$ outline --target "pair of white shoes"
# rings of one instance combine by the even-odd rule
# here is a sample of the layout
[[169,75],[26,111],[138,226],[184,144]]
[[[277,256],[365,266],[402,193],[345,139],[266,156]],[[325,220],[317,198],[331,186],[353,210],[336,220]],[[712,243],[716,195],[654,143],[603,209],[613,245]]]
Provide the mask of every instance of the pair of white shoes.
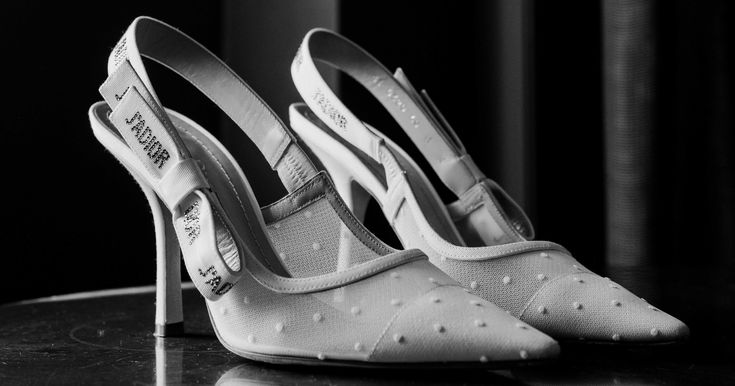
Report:
[[[395,366],[418,365],[498,366],[556,358],[560,349],[555,339],[610,343],[671,343],[687,337],[687,326],[607,279],[601,278],[580,265],[564,248],[551,242],[532,241],[533,229],[523,212],[502,189],[482,174],[425,92],[417,92],[400,69],[394,75],[352,42],[328,30],[309,31],[292,64],[293,80],[305,103],[290,106],[291,131],[233,71],[196,41],[158,20],[142,17],[133,22],[111,54],[108,64],[109,77],[99,90],[106,101],[94,104],[88,112],[95,136],[133,175],[148,198],[154,217],[158,250],[156,334],[163,337],[181,332],[183,325],[179,263],[181,254],[193,283],[205,298],[215,332],[224,346],[242,357],[276,363]],[[144,69],[143,55],[180,74],[219,106],[256,144],[290,193],[267,207],[260,208],[239,164],[209,132],[182,114],[163,108]],[[315,59],[340,69],[367,88],[395,118],[459,200],[445,207],[417,164],[387,137],[354,116],[334,94],[315,67]],[[377,200],[407,250],[394,250],[373,236],[360,222],[370,196]]]

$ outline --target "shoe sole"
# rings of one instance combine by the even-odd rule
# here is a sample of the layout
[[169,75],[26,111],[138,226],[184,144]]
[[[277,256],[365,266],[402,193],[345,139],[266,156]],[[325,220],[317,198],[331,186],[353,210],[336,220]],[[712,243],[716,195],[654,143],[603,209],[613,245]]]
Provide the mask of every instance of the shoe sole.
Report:
[[557,340],[561,346],[573,347],[592,346],[599,347],[622,348],[628,348],[632,349],[639,348],[674,347],[686,344],[688,340],[677,340],[658,342],[613,342],[607,341],[585,340],[561,339],[557,339]]

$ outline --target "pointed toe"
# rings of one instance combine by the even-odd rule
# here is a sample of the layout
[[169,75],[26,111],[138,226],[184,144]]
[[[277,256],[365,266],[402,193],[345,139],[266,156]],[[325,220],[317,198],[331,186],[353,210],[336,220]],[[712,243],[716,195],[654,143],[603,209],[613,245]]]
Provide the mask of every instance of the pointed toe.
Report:
[[516,361],[550,359],[556,357],[559,352],[558,344],[550,337],[513,317],[493,304],[466,293],[460,286],[439,286],[404,307],[376,344],[371,356],[373,360],[384,362],[402,361],[417,362],[512,362]]
[[[558,277],[539,289],[520,316],[525,321],[559,339],[568,340],[587,340],[591,341],[651,343],[684,340],[689,333],[687,326],[677,319],[649,304],[618,284],[589,272],[583,272]],[[543,310],[543,312],[532,312],[535,310]]]

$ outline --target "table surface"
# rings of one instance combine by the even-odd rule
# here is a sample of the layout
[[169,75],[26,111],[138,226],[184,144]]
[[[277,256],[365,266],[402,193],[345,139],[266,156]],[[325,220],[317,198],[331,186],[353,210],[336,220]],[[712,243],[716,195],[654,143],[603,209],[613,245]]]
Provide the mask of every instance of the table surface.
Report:
[[0,306],[0,384],[323,384],[515,384],[735,384],[735,370],[730,358],[705,357],[691,345],[652,349],[614,349],[609,347],[563,346],[563,358],[553,364],[504,370],[454,370],[418,371],[334,369],[310,367],[269,365],[246,360],[227,351],[215,337],[207,315],[203,299],[191,288],[184,290],[184,306],[186,318],[186,336],[162,339],[152,336],[154,305],[153,287],[140,287],[47,298]]

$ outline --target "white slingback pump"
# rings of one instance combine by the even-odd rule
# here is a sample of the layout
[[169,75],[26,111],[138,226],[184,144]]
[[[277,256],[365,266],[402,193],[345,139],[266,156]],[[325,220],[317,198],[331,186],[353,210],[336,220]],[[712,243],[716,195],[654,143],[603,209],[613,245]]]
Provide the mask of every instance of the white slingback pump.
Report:
[[[533,241],[533,227],[523,211],[498,185],[483,174],[467,153],[460,140],[425,92],[418,93],[399,68],[394,75],[368,53],[347,39],[331,31],[316,28],[306,35],[291,67],[293,80],[305,103],[292,105],[290,109],[291,127],[329,172],[339,192],[360,219],[371,197],[377,200],[385,216],[406,248],[419,248],[427,253],[431,262],[479,296],[505,309],[512,315],[557,339],[607,343],[668,343],[680,341],[689,335],[686,325],[606,278],[600,277],[583,266],[564,247],[551,242]],[[382,133],[356,117],[342,102],[324,81],[316,66],[315,60],[344,72],[368,90],[386,109],[408,135],[446,186],[457,195],[458,200],[445,206],[423,172],[411,157]]]
[[[235,354],[258,361],[315,365],[371,366],[505,366],[553,358],[559,353],[556,341],[519,321],[490,303],[465,291],[462,286],[431,264],[420,250],[395,251],[376,238],[357,221],[337,194],[328,175],[317,170],[296,143],[294,135],[234,72],[198,43],[172,27],[152,18],[136,18],[114,49],[108,63],[109,76],[100,89],[105,101],[90,106],[89,117],[95,137],[123,164],[141,186],[151,206],[156,230],[158,274],[157,278],[156,335],[165,336],[183,332],[179,260],[181,255],[195,287],[203,296],[219,342]],[[256,144],[290,194],[261,210],[239,164],[210,133],[183,115],[163,107],[146,72],[142,56],[154,60],[182,76],[221,108]]]

